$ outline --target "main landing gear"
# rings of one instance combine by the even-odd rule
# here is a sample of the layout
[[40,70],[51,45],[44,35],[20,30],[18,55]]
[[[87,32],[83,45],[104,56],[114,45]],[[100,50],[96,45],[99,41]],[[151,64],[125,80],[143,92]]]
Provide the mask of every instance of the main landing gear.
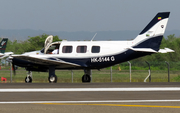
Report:
[[[57,81],[57,76],[55,74],[55,66],[50,66],[49,69],[49,75],[48,79],[49,83],[56,83]],[[89,69],[84,69],[84,75],[82,77],[82,81],[83,83],[87,83],[91,82],[91,70]],[[32,72],[30,71],[27,72],[27,77],[25,79],[26,84],[27,83],[31,83],[32,81]]]
[[91,82],[91,70],[89,69],[85,69],[84,72],[85,73],[82,77],[82,82],[85,83]]
[[[49,83],[56,83],[57,81],[57,76],[55,74],[55,66],[50,66],[49,69],[49,75],[48,79]],[[26,79],[25,77],[25,82],[28,83],[32,83],[32,73],[33,72],[29,71],[27,73]]]
[[30,71],[27,72],[27,77],[25,78],[25,82],[28,83],[32,83],[32,72]]
[[52,76],[48,77],[49,83],[56,83],[57,81],[57,76],[55,75],[56,76]]
[[55,74],[55,66],[50,66],[49,69],[49,78],[48,76],[49,83],[56,83],[57,81],[57,76]]

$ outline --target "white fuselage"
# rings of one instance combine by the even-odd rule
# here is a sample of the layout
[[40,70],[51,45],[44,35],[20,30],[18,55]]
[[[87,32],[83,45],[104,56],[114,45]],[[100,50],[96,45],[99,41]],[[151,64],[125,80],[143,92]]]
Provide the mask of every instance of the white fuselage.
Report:
[[[50,57],[52,56],[57,57],[55,56],[66,58],[85,58],[94,57],[109,56],[123,52],[127,50],[127,48],[131,47],[133,44],[134,46],[133,41],[63,41],[58,43],[60,44],[59,48],[59,54],[45,54],[40,51],[36,51],[24,53],[23,55],[28,55],[32,56],[36,55],[36,57]],[[81,53],[77,52],[78,45],[79,46],[87,46],[86,51],[85,53]],[[67,46],[72,46],[72,52],[68,53],[63,53],[63,47]],[[94,46],[98,46],[100,47],[100,51],[97,53],[93,53],[92,51],[92,47]],[[53,42],[52,44],[54,44]]]

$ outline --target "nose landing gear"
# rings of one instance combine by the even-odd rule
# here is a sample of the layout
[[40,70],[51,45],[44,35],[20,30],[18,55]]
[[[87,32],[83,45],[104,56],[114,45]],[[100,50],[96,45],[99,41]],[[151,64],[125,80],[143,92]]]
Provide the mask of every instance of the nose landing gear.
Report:
[[27,77],[25,78],[25,82],[28,83],[32,83],[32,72],[30,71],[27,72]]

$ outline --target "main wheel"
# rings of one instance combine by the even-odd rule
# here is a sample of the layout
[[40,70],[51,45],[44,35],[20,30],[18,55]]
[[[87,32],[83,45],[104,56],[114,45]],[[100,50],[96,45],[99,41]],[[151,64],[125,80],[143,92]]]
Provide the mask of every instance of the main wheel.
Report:
[[28,76],[25,78],[25,82],[28,83],[32,83],[32,77]]
[[85,74],[85,75],[82,76],[82,82],[90,82],[91,80],[91,79],[90,75]]
[[48,77],[49,83],[56,83],[57,81],[57,76],[56,75],[54,76]]

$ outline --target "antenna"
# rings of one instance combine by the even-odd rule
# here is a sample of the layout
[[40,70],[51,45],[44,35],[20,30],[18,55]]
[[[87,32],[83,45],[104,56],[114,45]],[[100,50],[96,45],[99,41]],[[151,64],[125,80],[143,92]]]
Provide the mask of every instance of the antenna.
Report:
[[93,40],[97,34],[98,33],[96,33],[91,40],[92,42]]

